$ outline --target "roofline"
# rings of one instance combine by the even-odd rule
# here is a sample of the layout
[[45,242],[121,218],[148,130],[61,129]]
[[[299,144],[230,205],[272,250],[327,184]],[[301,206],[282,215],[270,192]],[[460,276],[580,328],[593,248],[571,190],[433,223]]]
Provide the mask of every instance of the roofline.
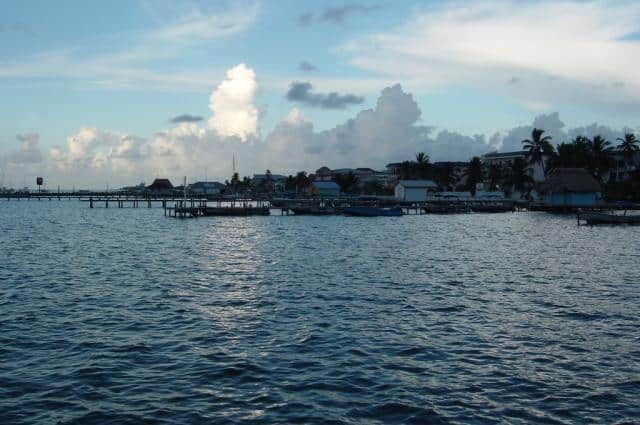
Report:
[[526,155],[528,151],[522,150],[521,151],[499,152],[493,152],[482,155],[482,158],[490,158],[494,157],[495,158],[511,156],[515,156]]

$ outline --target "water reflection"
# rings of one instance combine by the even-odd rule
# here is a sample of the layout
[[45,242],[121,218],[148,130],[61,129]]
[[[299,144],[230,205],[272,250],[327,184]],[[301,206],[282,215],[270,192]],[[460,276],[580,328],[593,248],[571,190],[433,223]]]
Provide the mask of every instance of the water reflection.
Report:
[[3,235],[1,277],[0,421],[48,423],[55,411],[55,420],[88,423],[165,420],[170,423],[255,420],[267,423],[460,422],[582,422],[614,422],[640,416],[638,337],[640,303],[637,240],[640,228],[578,228],[573,218],[539,213],[444,216],[408,216],[397,220],[336,217],[272,217],[168,219],[158,210],[83,209],[72,203],[49,203],[26,214],[13,203],[0,210],[0,231]]

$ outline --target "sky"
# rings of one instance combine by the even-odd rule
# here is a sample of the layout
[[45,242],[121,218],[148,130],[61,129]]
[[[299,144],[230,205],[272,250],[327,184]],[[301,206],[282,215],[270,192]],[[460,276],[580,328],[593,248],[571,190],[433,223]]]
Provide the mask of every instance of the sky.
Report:
[[385,164],[412,158],[416,152],[425,151],[434,161],[463,160],[495,150],[516,150],[534,126],[545,128],[557,144],[576,136],[601,134],[613,141],[627,131],[640,131],[640,3],[636,1],[315,1],[261,0],[217,1],[116,0],[107,2],[62,0],[58,2],[26,0],[4,4],[0,27],[0,186],[33,186],[36,175],[43,175],[48,188],[103,188],[150,182],[155,178],[225,181],[231,174],[234,155],[241,176],[270,170],[281,175],[314,170],[322,166],[383,168]]

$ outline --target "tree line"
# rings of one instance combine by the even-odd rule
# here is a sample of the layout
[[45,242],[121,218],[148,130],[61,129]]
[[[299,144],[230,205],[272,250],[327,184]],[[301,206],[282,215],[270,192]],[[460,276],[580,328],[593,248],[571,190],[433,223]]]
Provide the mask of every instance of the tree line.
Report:
[[635,163],[640,146],[639,142],[634,133],[627,133],[621,138],[615,139],[620,143],[616,146],[599,134],[591,138],[579,135],[569,142],[562,142],[554,148],[551,142],[551,136],[545,136],[543,129],[533,128],[531,138],[522,141],[523,147],[527,154],[530,164],[539,164],[546,175],[550,171],[557,168],[583,168],[587,170],[601,182],[605,181],[611,169],[618,168],[614,155],[617,151],[621,155],[625,171],[629,172],[634,170]]
[[[427,179],[435,181],[441,190],[465,190],[475,194],[478,183],[484,183],[490,191],[502,191],[508,195],[516,191],[528,197],[535,185],[532,175],[534,166],[539,166],[545,176],[553,169],[562,168],[584,168],[601,182],[606,182],[606,194],[619,199],[639,198],[640,174],[635,168],[640,143],[633,133],[627,133],[621,138],[617,138],[617,147],[600,135],[590,138],[583,136],[578,136],[569,142],[563,142],[554,147],[551,136],[545,135],[543,129],[533,128],[530,138],[521,141],[525,153],[524,158],[516,158],[507,165],[492,164],[485,168],[480,158],[475,156],[466,165],[461,172],[456,173],[454,163],[449,162],[431,163],[428,155],[423,152],[417,153],[412,161],[407,160],[400,163],[396,173],[400,179]],[[608,178],[610,170],[619,168],[614,155],[617,151],[622,158],[623,166],[629,178],[624,181],[613,181]]]
[[[532,177],[534,167],[538,166],[546,176],[552,170],[559,168],[584,168],[602,183],[606,183],[605,195],[612,199],[631,199],[640,200],[640,173],[635,162],[640,148],[640,142],[633,133],[627,133],[621,138],[616,139],[617,146],[599,134],[593,137],[578,136],[568,142],[563,142],[553,147],[551,136],[545,134],[543,129],[533,128],[530,138],[521,141],[523,149],[526,153],[524,158],[518,158],[503,166],[495,164],[485,167],[479,157],[475,156],[467,163],[441,162],[433,164],[428,154],[419,151],[413,160],[406,160],[400,163],[394,174],[400,179],[423,179],[436,181],[441,191],[468,191],[475,195],[477,185],[482,182],[490,191],[502,191],[508,195],[516,191],[527,198],[536,185]],[[361,182],[353,172],[335,175],[333,181],[339,185],[341,192],[351,194],[364,194],[387,195],[392,194],[392,189],[375,180]],[[266,169],[265,178],[255,184],[248,175],[242,178],[236,173],[225,183],[230,193],[270,193],[275,191],[275,182],[270,171]],[[286,192],[304,193],[314,180],[314,176],[302,171],[294,175],[290,175],[282,182]],[[611,170],[621,167],[616,162],[616,152],[622,159],[622,166],[628,176],[624,181],[613,181],[607,178]]]

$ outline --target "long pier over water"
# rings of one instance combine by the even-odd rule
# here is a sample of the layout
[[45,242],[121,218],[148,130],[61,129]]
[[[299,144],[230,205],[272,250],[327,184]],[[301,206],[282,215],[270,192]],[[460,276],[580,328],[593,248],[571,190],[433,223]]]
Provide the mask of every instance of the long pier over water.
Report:
[[582,207],[550,207],[535,202],[500,199],[463,199],[437,198],[419,202],[401,202],[389,197],[347,196],[332,198],[281,198],[254,196],[186,196],[177,194],[167,195],[141,194],[116,192],[48,192],[44,193],[1,193],[0,198],[9,201],[51,201],[76,200],[87,205],[91,208],[147,208],[162,207],[166,216],[182,218],[206,216],[235,216],[270,215],[272,210],[279,210],[281,215],[332,215],[341,214],[344,207],[351,206],[402,207],[404,214],[443,214],[477,212],[500,212],[530,210],[574,213],[578,211],[632,210],[640,208],[638,204],[603,203],[596,206]]

